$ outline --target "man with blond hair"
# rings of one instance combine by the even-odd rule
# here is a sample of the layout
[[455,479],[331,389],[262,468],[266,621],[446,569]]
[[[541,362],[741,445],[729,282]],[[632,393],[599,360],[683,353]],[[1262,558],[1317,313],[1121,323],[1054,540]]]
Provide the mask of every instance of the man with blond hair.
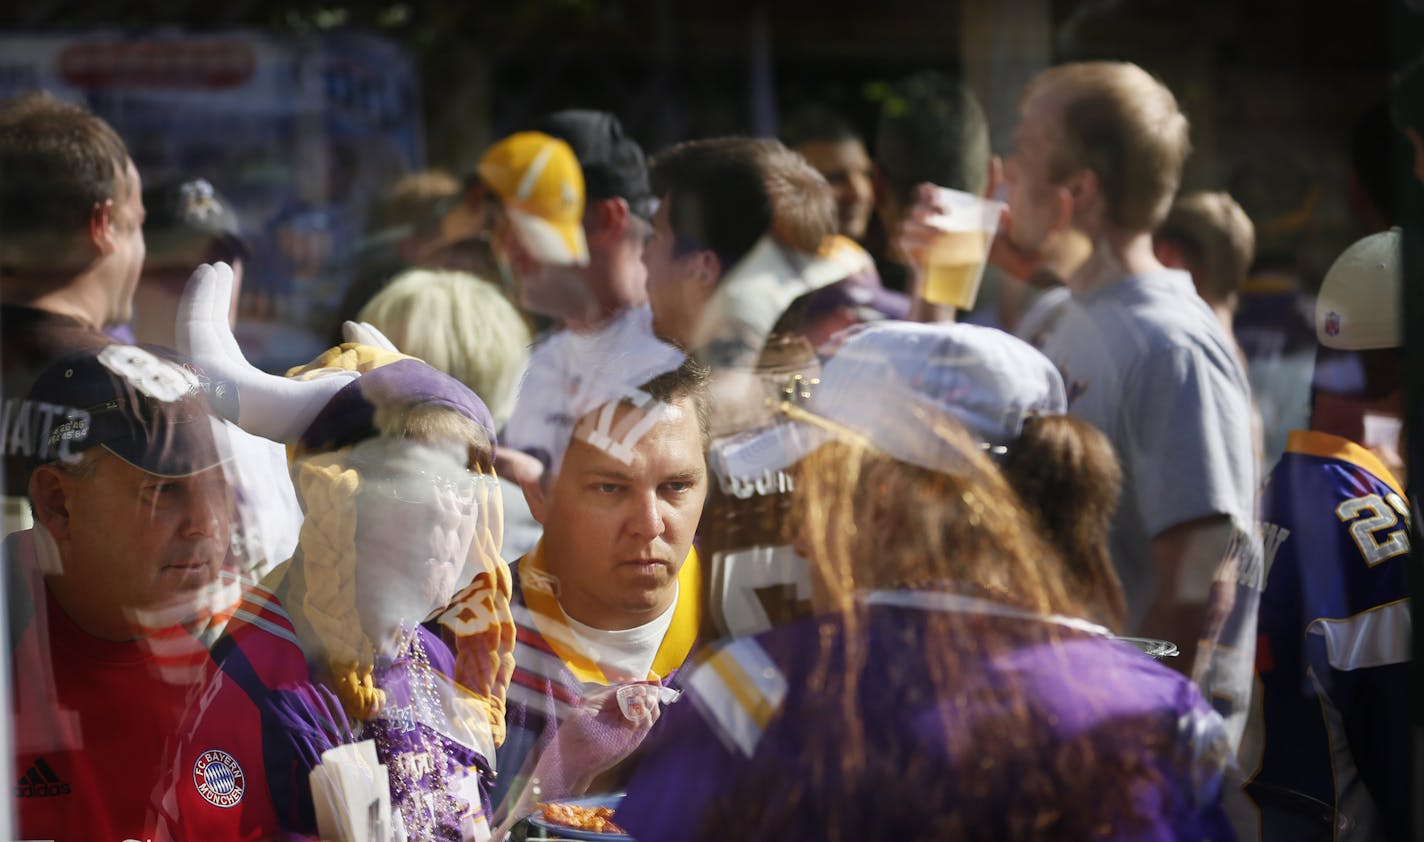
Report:
[[1159,262],[1170,268],[1182,269],[1190,274],[1199,295],[1211,308],[1229,337],[1235,342],[1232,324],[1242,288],[1255,255],[1255,228],[1246,213],[1230,194],[1222,191],[1196,191],[1182,196],[1174,203],[1165,220],[1154,234],[1154,249]]
[[1010,244],[1027,253],[1041,248],[1051,235],[1072,226],[1092,241],[1091,256],[1065,280],[1073,298],[1045,337],[1043,350],[1062,372],[1072,413],[1098,426],[1113,442],[1123,469],[1123,490],[1111,535],[1111,551],[1127,595],[1128,626],[1134,633],[1173,641],[1182,648],[1181,667],[1190,670],[1239,735],[1249,695],[1255,612],[1261,583],[1260,550],[1251,538],[1255,481],[1248,382],[1241,364],[1218,320],[1195,292],[1190,275],[1164,267],[1154,254],[1152,233],[1167,215],[1190,147],[1188,123],[1170,90],[1141,68],[1128,63],[1092,62],[1061,65],[1040,73],[1027,88],[1006,169],[1011,217]]

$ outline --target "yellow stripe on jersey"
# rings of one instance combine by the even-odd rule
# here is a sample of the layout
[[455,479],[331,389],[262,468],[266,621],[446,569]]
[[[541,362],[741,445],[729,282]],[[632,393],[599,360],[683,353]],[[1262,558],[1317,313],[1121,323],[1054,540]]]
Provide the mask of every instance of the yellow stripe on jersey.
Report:
[[699,706],[723,741],[748,757],[752,756],[768,724],[781,708],[788,686],[784,675],[761,646],[754,639],[746,638],[729,643],[696,668],[685,684],[697,698]]
[[[576,633],[564,621],[564,615],[550,582],[543,556],[544,549],[542,540],[519,563],[519,573],[524,600],[536,629],[580,682],[610,685],[611,681],[581,644]],[[701,607],[702,577],[699,558],[695,548],[691,548],[678,574],[678,595],[670,625],[654,658],[647,680],[660,680],[680,667],[692,649],[701,623]]]

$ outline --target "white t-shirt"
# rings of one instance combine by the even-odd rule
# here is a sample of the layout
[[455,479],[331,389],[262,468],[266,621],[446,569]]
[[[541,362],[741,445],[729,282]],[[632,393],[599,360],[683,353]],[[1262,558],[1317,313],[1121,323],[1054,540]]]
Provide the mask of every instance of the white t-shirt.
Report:
[[721,279],[696,328],[691,345],[700,359],[715,369],[753,367],[771,331],[788,306],[800,296],[846,278],[865,269],[869,256],[852,242],[836,243],[825,256],[804,253],[783,245],[768,233]]
[[226,444],[231,450],[231,458],[224,464],[228,480],[236,490],[241,559],[239,563],[244,572],[259,579],[275,566],[291,557],[297,545],[303,516],[291,478],[286,450],[282,444],[249,433],[230,423],[224,425],[227,431]]
[[665,611],[652,621],[630,629],[610,631],[593,628],[565,615],[566,622],[605,674],[611,678],[618,677],[641,681],[648,677],[658,650],[670,627],[679,595],[675,592],[673,601]]

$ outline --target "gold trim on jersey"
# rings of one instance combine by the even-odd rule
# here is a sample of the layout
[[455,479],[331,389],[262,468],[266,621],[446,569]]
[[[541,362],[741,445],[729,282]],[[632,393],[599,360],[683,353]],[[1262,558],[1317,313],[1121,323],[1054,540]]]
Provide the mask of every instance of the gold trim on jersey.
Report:
[[1288,435],[1287,451],[1303,455],[1335,459],[1351,463],[1369,472],[1386,484],[1401,497],[1405,496],[1402,484],[1372,451],[1345,438],[1313,430],[1295,430]]
[[[595,654],[586,651],[564,619],[564,614],[552,589],[538,586],[538,580],[548,576],[543,557],[544,547],[542,540],[518,564],[524,602],[537,630],[575,677],[581,682],[607,685],[614,683],[603,673]],[[691,547],[677,577],[679,589],[671,624],[658,649],[648,679],[660,680],[682,665],[693,646],[701,621],[701,602],[702,580],[698,553]]]

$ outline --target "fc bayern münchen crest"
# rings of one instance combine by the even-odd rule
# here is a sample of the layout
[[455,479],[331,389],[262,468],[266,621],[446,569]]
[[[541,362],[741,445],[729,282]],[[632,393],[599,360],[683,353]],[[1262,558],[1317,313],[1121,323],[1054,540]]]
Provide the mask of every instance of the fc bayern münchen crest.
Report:
[[231,755],[219,750],[207,750],[201,754],[194,766],[193,774],[196,787],[200,795],[208,802],[219,807],[228,808],[237,805],[242,799],[245,792],[245,773]]
[[1327,336],[1335,337],[1339,335],[1341,326],[1341,317],[1336,311],[1330,311],[1327,315],[1324,324],[1324,331]]

